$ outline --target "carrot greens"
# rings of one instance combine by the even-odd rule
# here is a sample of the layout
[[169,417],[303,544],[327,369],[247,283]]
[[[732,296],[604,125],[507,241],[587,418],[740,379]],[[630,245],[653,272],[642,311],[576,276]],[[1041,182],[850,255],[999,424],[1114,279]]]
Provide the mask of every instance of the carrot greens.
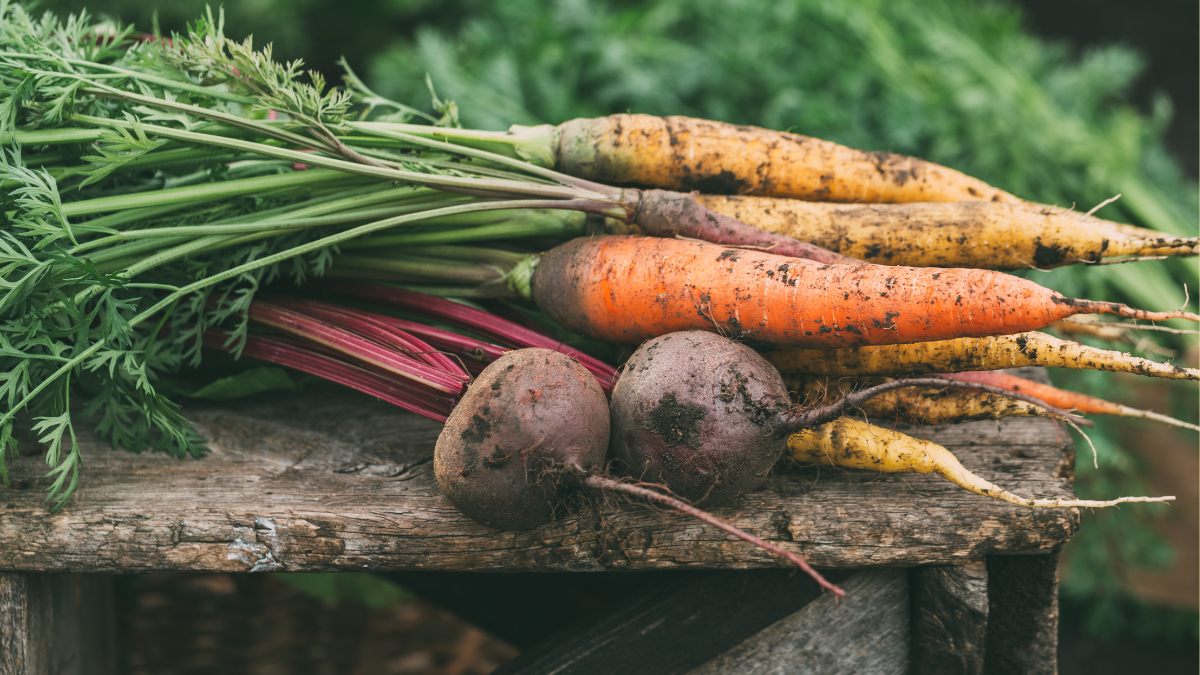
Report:
[[[405,121],[416,113],[402,104],[384,105],[360,85],[350,90],[327,87],[321,75],[272,60],[271,51],[224,38],[222,15],[209,12],[181,35],[159,42],[142,41],[131,27],[96,21],[84,12],[61,21],[49,13],[36,19],[17,3],[0,4],[0,183],[5,191],[0,232],[0,359],[0,395],[7,404],[0,422],[0,480],[7,481],[6,459],[15,456],[17,416],[26,412],[54,477],[48,496],[59,509],[76,489],[82,462],[71,405],[71,391],[87,392],[79,414],[95,420],[100,435],[133,451],[156,450],[179,456],[204,454],[203,442],[161,388],[163,376],[200,359],[201,345],[214,343],[212,327],[221,326],[219,345],[238,353],[247,345],[251,305],[259,288],[284,278],[298,284],[328,272],[340,243],[396,227],[432,243],[451,232],[447,242],[581,233],[582,216],[550,216],[531,224],[512,217],[511,210],[555,206],[625,214],[618,190],[597,191],[575,179],[558,182],[547,172],[475,151],[456,152],[349,128],[346,117],[382,111]],[[509,217],[461,218],[504,207]]]

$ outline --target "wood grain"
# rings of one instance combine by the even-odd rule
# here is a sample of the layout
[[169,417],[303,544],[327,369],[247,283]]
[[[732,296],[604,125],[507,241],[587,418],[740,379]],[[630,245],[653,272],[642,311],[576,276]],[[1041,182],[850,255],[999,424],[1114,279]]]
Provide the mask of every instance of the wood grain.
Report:
[[[0,570],[76,572],[354,570],[551,570],[574,571],[776,567],[784,564],[770,555],[684,517],[629,503],[592,504],[557,522],[526,532],[497,532],[463,518],[437,488],[430,463],[440,425],[340,388],[317,386],[298,394],[266,395],[225,405],[193,404],[184,411],[209,441],[213,454],[197,461],[115,450],[83,433],[84,472],[78,493],[61,513],[51,514],[44,502],[45,468],[38,448],[26,449],[12,467],[13,485],[0,493]],[[933,475],[886,475],[831,469],[780,467],[768,487],[713,512],[742,528],[799,553],[818,567],[841,568],[969,563],[993,554],[1047,551],[1070,538],[1079,524],[1076,510],[1031,510],[967,493]],[[910,430],[949,447],[967,465],[985,478],[1018,493],[1043,497],[1073,497],[1068,480],[1075,458],[1068,433],[1048,419],[1016,419]]]
[[989,611],[985,641],[984,675],[1057,675],[1058,599],[1058,552],[1047,555],[1021,556],[994,556],[987,561]]
[[979,562],[961,566],[924,566],[909,569],[912,656],[911,673],[925,675],[984,675],[984,648],[987,631],[988,606],[988,580],[986,563]]
[[908,581],[904,571],[897,569],[860,571],[842,584],[848,595],[847,599],[840,601],[830,594],[824,594],[798,611],[764,629],[727,652],[687,675],[720,675],[728,673],[745,675],[905,675],[909,670],[910,634]]
[[111,578],[90,575],[0,573],[0,675],[113,675],[116,671],[116,637]]
[[[787,570],[720,571],[671,573],[666,581],[622,598],[551,635],[496,671],[493,675],[683,675],[736,647],[781,620],[829,596],[809,576]],[[838,584],[855,576],[849,569],[832,571],[830,580]]]

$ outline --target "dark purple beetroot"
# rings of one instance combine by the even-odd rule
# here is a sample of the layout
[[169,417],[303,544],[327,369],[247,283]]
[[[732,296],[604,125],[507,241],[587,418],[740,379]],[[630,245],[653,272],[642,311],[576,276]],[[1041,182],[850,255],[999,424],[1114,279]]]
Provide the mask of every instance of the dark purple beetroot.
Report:
[[630,477],[665,485],[679,496],[710,505],[729,500],[759,486],[783,451],[782,435],[775,432],[781,413],[790,406],[787,390],[778,371],[752,349],[710,332],[692,331],[669,334],[647,341],[631,356],[613,390],[611,406],[612,429],[611,454],[624,462]]
[[504,530],[530,529],[552,520],[555,505],[561,502],[567,489],[579,485],[581,473],[595,473],[603,468],[609,436],[608,400],[590,372],[570,357],[553,350],[530,348],[507,353],[484,370],[451,413],[434,449],[434,470],[441,489],[464,514],[479,523]]
[[[508,353],[487,367],[451,413],[435,447],[434,470],[442,490],[465,515],[482,524],[506,530],[530,529],[550,521],[569,490],[580,488],[620,493],[679,510],[800,566],[823,587],[839,595],[845,595],[795,554],[747,533],[676,498],[642,486],[616,480],[601,474],[609,439],[609,407],[593,373],[560,352],[531,348]],[[693,337],[697,347],[718,355],[696,361],[728,373],[712,383],[728,383],[731,393],[712,417],[736,418],[738,406],[770,418],[778,406],[770,396],[757,394],[775,384],[782,390],[782,380],[776,372],[772,379],[742,364],[741,346],[724,341],[739,351],[737,358],[719,342],[713,349],[703,333],[669,335],[652,342]],[[780,452],[777,438],[773,458],[762,465],[718,457],[706,464],[709,476],[727,476],[727,466],[735,467],[752,478],[719,483],[718,494],[735,486],[756,485]],[[674,392],[684,407],[707,385],[697,382]],[[651,390],[649,383],[638,384],[628,367],[616,388]],[[698,428],[701,440],[710,441],[719,437],[702,418],[684,425]],[[762,422],[752,421],[759,433],[741,436],[764,439],[771,434]],[[665,352],[683,355],[684,349],[668,341]],[[649,371],[654,359],[645,358],[643,372]],[[630,365],[645,352],[645,347],[631,358]],[[700,481],[706,492],[713,480]]]

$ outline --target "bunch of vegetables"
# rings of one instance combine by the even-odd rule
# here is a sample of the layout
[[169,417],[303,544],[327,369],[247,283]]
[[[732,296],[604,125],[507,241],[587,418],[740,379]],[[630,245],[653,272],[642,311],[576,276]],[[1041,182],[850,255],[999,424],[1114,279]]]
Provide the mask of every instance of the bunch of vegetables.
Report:
[[[1179,99],[1143,95],[1160,77],[1136,49],[1092,33],[1069,42],[1031,30],[1041,13],[1025,2],[958,0],[789,0],[769,6],[732,0],[648,0],[635,5],[617,0],[512,0],[499,4],[455,0],[439,3],[436,19],[414,13],[399,22],[365,72],[377,92],[402,101],[424,98],[423,77],[431,74],[440,92],[460,103],[464,126],[493,130],[629,111],[658,115],[682,115],[803,133],[858,148],[899,152],[950,166],[1028,200],[1087,209],[1120,194],[1096,215],[1174,235],[1194,236],[1200,212],[1196,182],[1171,155],[1195,154],[1186,143],[1173,149],[1165,133]],[[1179,517],[1180,507],[1084,510],[1081,530],[1064,548],[1063,597],[1081,601],[1064,607],[1064,620],[1086,614],[1091,630],[1124,628],[1143,635],[1179,632],[1179,621],[1150,621],[1156,610],[1127,611],[1129,574],[1162,570],[1173,556],[1160,534],[1159,521]],[[1128,265],[1076,265],[1019,273],[1068,295],[1174,308],[1185,302],[1184,286],[1195,290],[1199,273],[1194,259],[1173,259]],[[1080,462],[1074,488],[1083,497],[1146,493],[1154,464],[1138,442],[1145,424],[1100,418],[1092,440],[1107,459],[1097,469]],[[1172,406],[1161,411],[1194,421],[1196,390],[1192,384],[1158,382],[1144,387],[1116,386],[1108,373],[1052,368],[1047,374],[1057,386],[1138,406],[1138,397],[1155,391]],[[1195,338],[1160,332],[1139,332],[1117,349],[1155,358],[1193,353]],[[1196,443],[1190,431],[1171,433],[1180,450]],[[1197,622],[1194,610],[1182,618],[1189,639],[1195,639]],[[1104,347],[1106,341],[1075,335],[1073,339]],[[1190,556],[1181,550],[1174,559],[1183,564]]]
[[[932,367],[897,353],[893,373],[979,370],[1010,366],[979,341],[1011,338],[1031,363],[1125,370],[1180,379],[1200,379],[1200,372],[1063,343],[1052,354],[1034,331],[1086,312],[1155,321],[1199,316],[1068,298],[1017,277],[971,267],[1096,262],[1110,256],[1195,255],[1198,243],[1020,200],[968,176],[918,159],[855,150],[816,139],[698,120],[625,115],[496,133],[458,128],[455,105],[434,99],[439,118],[382,98],[348,72],[347,89],[327,88],[321,77],[229,39],[211,13],[184,35],[156,41],[113,24],[31,17],[18,5],[0,5],[0,139],[5,143],[2,324],[7,412],[0,419],[0,472],[18,414],[30,410],[56,479],[50,493],[60,508],[76,487],[81,463],[69,406],[73,382],[92,397],[82,410],[115,445],[197,454],[201,443],[155,380],[211,347],[270,360],[351,386],[448,424],[434,461],[440,484],[467,515],[490,525],[527,528],[545,521],[564,492],[578,487],[620,492],[671,505],[747,538],[668,494],[719,503],[755,487],[786,450],[796,460],[889,471],[936,472],[968,489],[1025,506],[1101,506],[1156,497],[1065,501],[1016,497],[969,473],[945,449],[839,417],[875,395],[919,386],[991,395],[967,416],[1000,416],[1010,397],[1074,423],[1074,417],[997,379],[929,378],[878,383],[807,411],[794,408],[779,372],[759,355],[712,333],[800,350],[771,354],[774,365],[804,371],[802,351],[903,348],[949,342],[950,360]],[[442,295],[529,300],[561,327],[603,342],[642,346],[618,380],[610,366],[540,333],[484,317],[450,302],[389,287],[350,282],[320,283],[318,291],[370,300],[422,317],[421,322],[257,292],[283,274],[310,288],[313,276],[381,280]],[[609,426],[614,430],[611,452],[632,476],[652,480],[657,490],[605,475]],[[780,226],[800,221],[825,223],[855,240]],[[900,207],[819,206],[797,200],[902,203]],[[847,254],[920,265],[934,263],[968,269],[882,266]],[[513,347],[549,348],[549,352],[500,354]],[[428,325],[429,320],[452,324],[470,336]],[[755,197],[702,196],[693,189]],[[754,541],[803,565],[794,554]],[[604,392],[612,387],[612,424]],[[981,237],[992,247],[963,245]]]

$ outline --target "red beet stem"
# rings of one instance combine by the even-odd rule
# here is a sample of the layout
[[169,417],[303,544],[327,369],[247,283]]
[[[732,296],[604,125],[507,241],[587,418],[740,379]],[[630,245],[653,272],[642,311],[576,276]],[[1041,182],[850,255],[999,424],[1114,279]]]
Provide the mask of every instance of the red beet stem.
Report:
[[[456,400],[443,396],[433,390],[415,391],[408,387],[403,387],[381,375],[352,364],[317,353],[293,342],[281,339],[255,335],[249,335],[242,350],[243,355],[278,364],[346,386],[384,401],[440,422],[445,422]],[[205,331],[203,338],[205,346],[224,351],[230,351],[227,333],[215,330]]]
[[395,348],[411,357],[424,362],[430,366],[457,375],[466,376],[463,366],[455,359],[448,356],[410,331],[389,322],[386,317],[366,311],[343,307],[313,300],[294,299],[281,296],[272,296],[262,298],[268,303],[299,313],[304,314],[375,341]]
[[[463,367],[472,377],[480,374],[486,366],[512,350],[508,348],[424,324],[361,310],[352,310],[314,300],[289,298],[285,300],[272,297],[271,302],[304,313],[314,313],[313,308],[327,309],[331,312],[352,311],[356,316],[367,317],[391,326],[420,339],[437,349],[461,357],[461,362],[439,351],[436,355],[443,359],[456,363],[456,371]],[[334,319],[329,322],[337,324],[338,320]]]
[[619,492],[664,505],[696,518],[720,529],[736,537],[777,555],[800,567],[822,587],[840,597],[844,597],[846,592],[828,581],[801,557],[731,525],[720,519],[683,501],[649,489],[594,474],[586,474],[580,478],[582,485],[589,488]]
[[326,288],[336,293],[375,301],[388,306],[437,319],[447,323],[476,333],[510,347],[536,347],[554,350],[569,355],[594,374],[605,392],[610,392],[616,372],[612,366],[543,334],[489,313],[441,298],[399,288],[361,283],[340,281],[324,284]]
[[498,345],[426,325],[397,318],[380,315],[382,320],[411,333],[444,350],[464,356],[477,363],[485,365],[499,358],[512,349]]
[[293,311],[261,302],[253,302],[250,307],[249,316],[251,320],[288,334],[322,345],[352,359],[412,380],[457,398],[465,389],[468,379],[464,374],[446,372],[428,365],[397,351],[387,348],[354,333]]

